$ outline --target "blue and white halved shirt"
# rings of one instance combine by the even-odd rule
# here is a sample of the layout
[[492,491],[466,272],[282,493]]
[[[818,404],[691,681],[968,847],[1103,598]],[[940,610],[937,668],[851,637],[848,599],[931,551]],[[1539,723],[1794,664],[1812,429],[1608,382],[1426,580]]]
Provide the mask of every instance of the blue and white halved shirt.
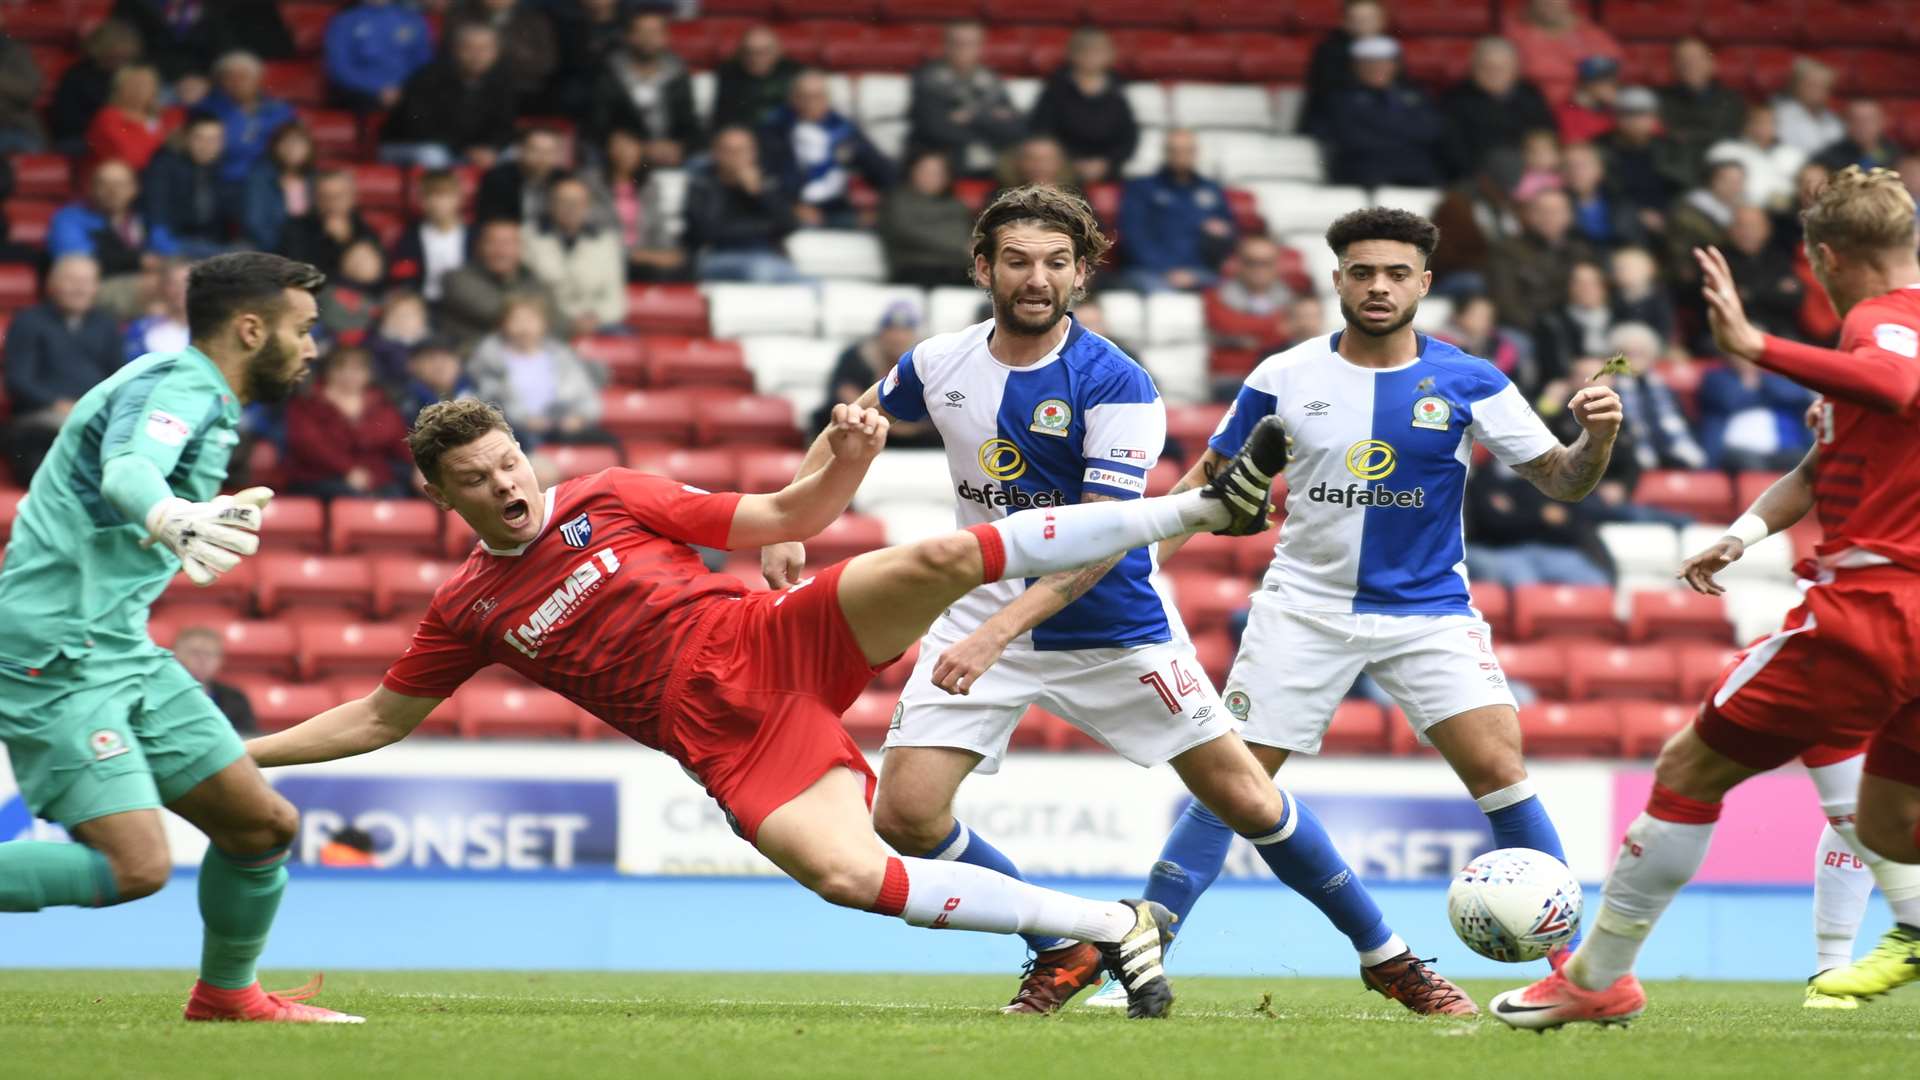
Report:
[[[943,438],[956,498],[956,523],[962,527],[992,521],[1021,509],[1079,503],[1087,494],[1134,500],[1146,492],[1146,476],[1163,451],[1166,429],[1165,407],[1148,372],[1111,342],[1073,322],[1057,350],[1033,364],[1014,368],[995,359],[987,346],[994,324],[990,319],[957,332],[930,337],[903,356],[881,383],[880,404],[888,413],[905,421],[931,420]],[[1092,589],[1013,644],[1048,650],[1130,647],[1185,638],[1170,598],[1155,577],[1153,555],[1145,548],[1129,552]],[[1018,596],[1032,580],[985,584],[954,604],[946,616],[963,632],[970,632]]]
[[1253,370],[1209,444],[1215,451],[1232,456],[1260,418],[1279,414],[1292,437],[1294,455],[1285,472],[1287,514],[1264,585],[1287,606],[1310,611],[1432,615],[1470,614],[1462,515],[1463,492],[1476,439],[1509,466],[1530,461],[1561,445],[1506,376],[1488,362],[1421,334],[1415,360],[1395,368],[1358,367],[1337,354],[1341,333],[1309,340],[1264,360]]

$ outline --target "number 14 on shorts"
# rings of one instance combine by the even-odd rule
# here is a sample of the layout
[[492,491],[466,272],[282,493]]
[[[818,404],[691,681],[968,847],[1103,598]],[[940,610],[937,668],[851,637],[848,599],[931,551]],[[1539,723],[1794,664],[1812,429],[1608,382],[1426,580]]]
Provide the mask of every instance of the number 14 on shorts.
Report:
[[1201,686],[1197,679],[1183,668],[1179,661],[1175,660],[1169,664],[1170,678],[1158,671],[1151,671],[1139,677],[1139,682],[1152,688],[1171,714],[1177,715],[1185,711],[1180,699],[1200,693]]

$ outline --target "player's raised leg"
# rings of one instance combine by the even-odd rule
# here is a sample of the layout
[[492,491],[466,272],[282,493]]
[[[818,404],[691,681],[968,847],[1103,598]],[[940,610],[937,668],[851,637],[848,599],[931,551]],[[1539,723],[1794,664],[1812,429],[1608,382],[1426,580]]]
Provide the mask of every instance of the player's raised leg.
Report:
[[865,801],[865,780],[847,768],[830,771],[799,795],[773,811],[760,824],[754,839],[756,846],[790,876],[833,904],[897,917],[915,926],[1066,937],[1096,945],[1111,973],[1129,989],[1132,1017],[1161,1017],[1169,1011],[1173,997],[1160,962],[1172,917],[1162,908],[1142,901],[1100,902],[1041,888],[983,867],[957,862],[890,855],[872,828]]
[[1920,752],[1902,741],[1914,727],[1902,725],[1920,710],[1912,706],[1874,739],[1866,757],[1853,836],[1841,831],[1870,869],[1893,910],[1895,924],[1872,951],[1854,963],[1819,974],[1810,982],[1811,988],[1830,995],[1874,996],[1920,980],[1920,866],[1910,865],[1920,861]]

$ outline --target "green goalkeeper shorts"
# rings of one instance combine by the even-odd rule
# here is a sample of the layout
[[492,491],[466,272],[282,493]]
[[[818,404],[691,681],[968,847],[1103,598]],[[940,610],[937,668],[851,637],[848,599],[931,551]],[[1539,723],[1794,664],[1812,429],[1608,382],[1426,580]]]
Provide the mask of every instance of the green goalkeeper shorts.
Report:
[[240,737],[203,689],[169,653],[156,648],[150,652],[56,660],[44,669],[25,669],[0,661],[0,733],[18,786],[35,816],[69,827],[106,815],[167,805],[245,754]]

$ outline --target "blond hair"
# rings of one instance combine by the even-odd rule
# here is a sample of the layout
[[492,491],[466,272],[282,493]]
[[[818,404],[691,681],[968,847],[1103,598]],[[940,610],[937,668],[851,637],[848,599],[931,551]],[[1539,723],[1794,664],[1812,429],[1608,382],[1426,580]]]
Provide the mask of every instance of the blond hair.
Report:
[[1832,175],[1801,215],[1808,245],[1824,244],[1838,252],[1863,256],[1898,249],[1912,250],[1916,242],[1915,202],[1896,172],[1881,167],[1864,170],[1853,164]]

